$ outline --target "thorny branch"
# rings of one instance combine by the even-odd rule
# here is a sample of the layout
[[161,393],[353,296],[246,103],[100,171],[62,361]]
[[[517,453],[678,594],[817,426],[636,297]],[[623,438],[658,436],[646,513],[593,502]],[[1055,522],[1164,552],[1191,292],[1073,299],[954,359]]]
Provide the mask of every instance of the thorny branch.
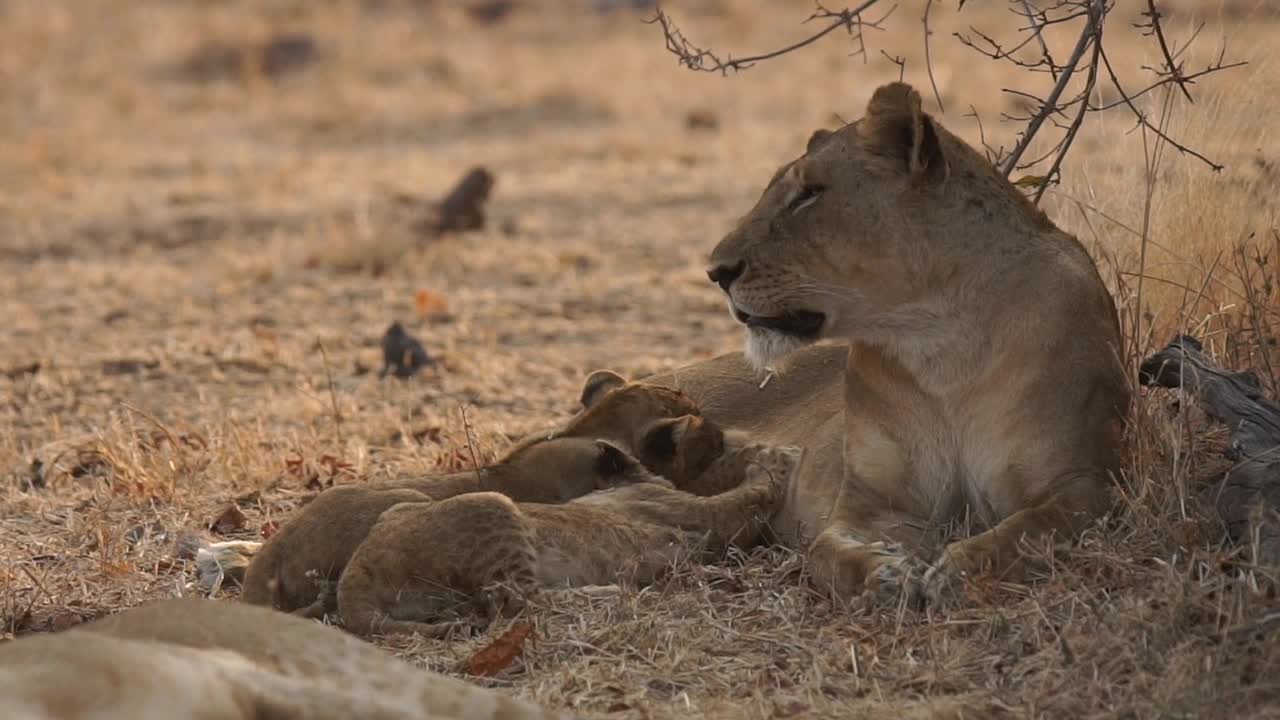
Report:
[[[736,59],[728,55],[723,59],[713,51],[691,44],[671,19],[660,8],[656,12],[655,17],[645,22],[659,25],[663,31],[667,49],[677,56],[681,65],[695,71],[728,73],[749,68],[758,62],[778,57],[808,46],[837,29],[844,28],[850,37],[861,43],[864,28],[880,29],[881,24],[891,15],[896,6],[877,20],[866,20],[861,15],[881,0],[865,0],[857,6],[833,12],[817,2],[814,11],[803,23],[807,23],[817,20],[829,21],[824,27],[809,37],[777,50]],[[861,49],[854,54],[860,54],[865,51]]]
[[[1087,115],[1124,107],[1135,119],[1135,127],[1151,133],[1181,153],[1196,158],[1217,172],[1224,166],[1170,137],[1167,131],[1152,124],[1136,100],[1160,88],[1176,88],[1185,99],[1194,103],[1190,87],[1205,76],[1247,64],[1227,61],[1225,47],[1215,60],[1197,71],[1188,71],[1180,57],[1197,37],[1202,24],[1180,48],[1170,43],[1155,0],[1146,0],[1141,22],[1132,23],[1144,36],[1154,38],[1160,57],[1159,67],[1142,67],[1156,77],[1135,92],[1128,92],[1103,43],[1104,29],[1114,9],[1114,0],[1007,0],[1012,13],[1021,20],[1018,41],[1008,45],[974,27],[951,34],[961,43],[991,60],[1010,63],[1029,72],[1047,74],[1054,82],[1045,96],[1005,87],[1002,92],[1025,99],[1034,109],[1016,116],[1005,114],[1003,120],[1025,123],[1007,154],[983,143],[992,161],[1006,177],[1047,164],[1044,174],[1027,174],[1016,183],[1030,189],[1037,204],[1050,186],[1059,182],[1064,161]],[[865,28],[880,29],[896,8],[896,4],[874,21],[862,16],[881,0],[865,0],[851,7],[833,11],[817,1],[814,12],[803,22],[823,21],[822,27],[807,38],[775,50],[737,58],[692,44],[666,13],[659,9],[649,23],[661,26],[668,51],[675,55],[680,65],[692,70],[728,74],[812,45],[837,29],[844,29],[858,46],[852,54],[866,58]],[[927,0],[921,20],[926,70],[939,109],[944,113],[942,95],[934,78],[930,37],[934,34],[930,14],[936,0]],[[1079,26],[1073,50],[1062,64],[1052,54],[1044,33]],[[1050,143],[1027,160],[1030,147],[1051,131],[1058,132]],[[881,54],[899,66],[899,76],[904,75],[906,59],[881,50]]]

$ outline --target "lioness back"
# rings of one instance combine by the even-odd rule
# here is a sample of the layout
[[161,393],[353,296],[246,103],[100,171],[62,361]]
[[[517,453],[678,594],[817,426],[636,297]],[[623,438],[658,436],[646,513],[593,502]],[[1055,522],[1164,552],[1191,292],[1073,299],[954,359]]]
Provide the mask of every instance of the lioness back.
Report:
[[202,720],[255,720],[281,718],[328,720],[363,718],[409,720],[538,720],[569,717],[469,683],[423,671],[347,634],[315,622],[240,603],[188,598],[154,602],[61,633],[26,637],[0,645],[0,689],[5,716],[25,720],[89,720],[195,718]]

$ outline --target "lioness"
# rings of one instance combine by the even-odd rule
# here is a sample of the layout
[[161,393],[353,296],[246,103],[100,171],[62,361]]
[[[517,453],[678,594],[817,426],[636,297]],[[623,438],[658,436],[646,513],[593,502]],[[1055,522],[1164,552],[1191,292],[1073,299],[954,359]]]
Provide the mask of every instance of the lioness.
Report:
[[[645,380],[681,389],[695,398],[706,417],[726,428],[746,430],[762,443],[800,443],[808,450],[777,524],[808,539],[813,578],[840,596],[900,597],[898,591],[919,589],[918,559],[935,557],[923,588],[937,600],[955,579],[987,566],[1009,580],[1025,577],[1021,540],[1074,537],[1110,506],[1109,476],[1118,469],[1121,426],[1129,401],[1116,308],[1086,250],[1022,196],[985,158],[922,111],[919,94],[907,84],[893,83],[876,89],[863,118],[833,132],[814,132],[804,155],[778,169],[755,206],[712,251],[708,275],[726,294],[731,315],[746,327],[746,362],[727,356]],[[949,530],[969,522],[978,532],[956,540]],[[840,347],[799,348],[820,340],[839,342]],[[758,371],[775,369],[762,385]]]
[[239,603],[189,598],[154,602],[64,632],[30,636],[0,644],[0,689],[4,717],[18,720],[164,720],[187,717],[203,720],[350,720],[546,720],[571,717],[463,681],[420,670],[367,643],[318,623]]
[[752,445],[735,450],[721,461],[726,467],[746,467],[737,487],[707,498],[680,491],[633,459],[630,472],[646,480],[598,492],[561,505],[518,503],[499,493],[469,493],[436,503],[401,503],[384,512],[351,559],[338,584],[338,608],[347,629],[359,633],[417,633],[438,637],[458,624],[448,618],[463,604],[475,604],[488,616],[517,605],[538,586],[575,586],[611,584],[622,578],[646,585],[680,556],[696,548],[716,554],[732,542],[752,543],[781,503],[787,483],[800,458],[799,448],[770,448]]

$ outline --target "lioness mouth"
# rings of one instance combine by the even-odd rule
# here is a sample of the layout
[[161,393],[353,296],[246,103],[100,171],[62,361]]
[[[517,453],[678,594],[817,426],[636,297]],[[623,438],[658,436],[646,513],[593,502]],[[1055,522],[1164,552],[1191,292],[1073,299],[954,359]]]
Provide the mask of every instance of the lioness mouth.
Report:
[[779,316],[768,317],[747,314],[734,306],[733,312],[736,319],[741,323],[751,328],[772,330],[783,334],[807,339],[816,337],[820,332],[826,317],[823,313],[804,310],[789,312]]

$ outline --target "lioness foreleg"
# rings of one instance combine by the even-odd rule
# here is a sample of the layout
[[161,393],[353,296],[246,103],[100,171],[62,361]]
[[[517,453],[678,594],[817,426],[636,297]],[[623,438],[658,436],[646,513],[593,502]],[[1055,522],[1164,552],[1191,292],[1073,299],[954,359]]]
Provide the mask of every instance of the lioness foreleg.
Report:
[[904,599],[911,605],[917,604],[921,596],[921,575],[923,563],[899,543],[860,540],[857,531],[842,524],[828,526],[812,543],[808,552],[809,567],[814,584],[829,591],[834,597],[846,600],[865,600],[877,606],[893,605]]
[[874,493],[854,489],[863,486],[856,478],[846,480],[837,499],[828,523],[808,548],[808,560],[812,583],[843,601],[859,601],[882,607],[895,605],[904,600],[911,605],[917,605],[922,597],[921,579],[925,566],[919,555],[927,541],[929,522],[900,511],[889,509],[889,503]]

